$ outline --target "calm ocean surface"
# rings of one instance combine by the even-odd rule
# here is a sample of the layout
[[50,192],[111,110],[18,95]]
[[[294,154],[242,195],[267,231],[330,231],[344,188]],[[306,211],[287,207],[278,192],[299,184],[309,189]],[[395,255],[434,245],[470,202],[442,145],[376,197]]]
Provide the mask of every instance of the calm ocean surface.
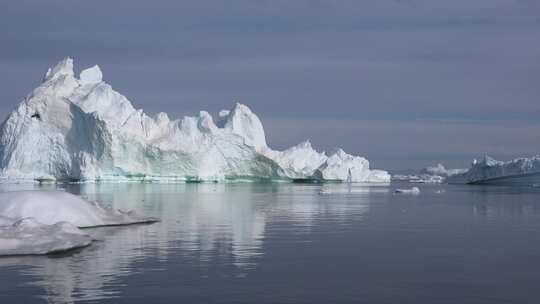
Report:
[[[0,258],[0,303],[347,303],[540,303],[540,188],[517,188],[489,186],[421,185],[420,195],[394,195],[394,188],[411,188],[411,184],[393,184],[388,186],[273,184],[120,184],[44,186],[45,189],[58,187],[79,195],[124,209],[136,208],[148,215],[161,218],[162,222],[150,225],[87,229],[99,241],[87,248],[62,256]],[[31,185],[0,185],[0,191],[38,188]]]

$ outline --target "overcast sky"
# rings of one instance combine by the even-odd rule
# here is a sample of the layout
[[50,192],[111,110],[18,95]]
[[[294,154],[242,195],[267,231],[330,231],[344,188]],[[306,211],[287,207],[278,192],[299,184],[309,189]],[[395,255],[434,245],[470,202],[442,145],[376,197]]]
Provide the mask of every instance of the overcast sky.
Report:
[[387,169],[419,167],[439,162],[455,167],[467,166],[472,158],[487,153],[502,159],[540,154],[540,0],[283,0],[207,0],[162,1],[0,0],[0,114],[3,118],[37,85],[47,68],[66,56],[74,57],[77,71],[98,63],[104,72],[104,79],[133,102],[135,106],[151,113],[165,111],[174,116],[192,115],[203,109],[215,113],[239,100],[258,114],[265,126],[269,144],[276,148],[284,148],[309,138],[315,147],[325,150],[340,146],[351,153],[367,156],[375,167]]

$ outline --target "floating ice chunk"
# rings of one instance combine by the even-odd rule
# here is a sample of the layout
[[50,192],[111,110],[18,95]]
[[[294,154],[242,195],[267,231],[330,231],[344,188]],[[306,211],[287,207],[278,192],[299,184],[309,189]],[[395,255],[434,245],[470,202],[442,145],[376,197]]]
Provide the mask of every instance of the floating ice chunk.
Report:
[[375,189],[367,187],[363,188],[357,188],[339,189],[341,188],[333,189],[325,188],[321,189],[318,193],[320,195],[341,194],[360,194],[375,193],[373,192],[380,193],[387,193],[387,189]]
[[0,223],[0,256],[5,255],[31,255],[46,254],[65,251],[90,245],[93,240],[92,237],[72,224],[65,222],[61,222],[51,225],[42,224],[33,218],[25,218],[12,222],[8,224],[9,220],[5,218]]
[[332,194],[335,192],[329,189],[323,189],[325,188],[321,189],[318,193],[320,195],[327,195]]
[[394,191],[395,193],[404,194],[412,194],[417,195],[415,194],[420,194],[420,189],[417,187],[413,187],[410,189],[397,189]]
[[408,181],[412,183],[420,183],[435,184],[439,184],[444,182],[446,178],[438,175],[429,175],[425,174],[417,177],[414,177],[409,180]]
[[33,218],[42,224],[51,225],[61,222],[68,222],[78,227],[90,227],[114,225],[124,225],[128,224],[156,222],[158,219],[139,216],[135,212],[131,211],[127,212],[110,208],[105,208],[94,202],[89,202],[76,195],[61,191],[14,191],[8,192],[0,193],[0,216],[16,219],[29,218]]

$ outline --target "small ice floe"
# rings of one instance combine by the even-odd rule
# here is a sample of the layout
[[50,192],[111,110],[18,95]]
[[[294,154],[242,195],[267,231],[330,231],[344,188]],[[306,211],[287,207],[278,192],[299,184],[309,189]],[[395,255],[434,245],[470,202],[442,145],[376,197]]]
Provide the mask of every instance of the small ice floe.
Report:
[[353,194],[357,195],[361,194],[378,193],[388,193],[389,191],[387,187],[381,186],[359,186],[355,187],[324,187],[319,190],[318,195],[335,195],[342,194],[344,195],[349,194]]
[[445,190],[443,189],[437,189],[439,190],[435,190],[435,194],[440,194],[445,193]]
[[328,195],[333,193],[334,192],[329,189],[322,189],[319,191],[319,195]]
[[417,187],[413,187],[410,189],[397,189],[393,192],[395,193],[404,194],[412,194],[417,195],[415,194],[420,194],[420,189]]
[[68,222],[78,227],[82,228],[104,226],[109,226],[157,222],[159,219],[141,216],[133,211],[125,211],[104,207],[95,202],[89,202],[78,196],[62,191],[14,191],[8,192],[0,193],[0,215],[11,219],[32,218],[43,224],[51,225],[60,222]]
[[0,227],[0,255],[37,255],[55,253],[85,247],[91,244],[93,240],[91,236],[75,226],[67,222],[61,222],[51,225],[42,224],[32,218],[24,218],[5,225],[10,219],[3,218]]
[[89,246],[93,238],[78,228],[87,228],[91,227],[125,225],[141,223],[149,223],[158,222],[157,218],[143,217],[132,211],[124,211],[111,208],[105,208],[94,202],[89,202],[76,195],[61,191],[16,191],[0,193],[0,255],[46,254]]

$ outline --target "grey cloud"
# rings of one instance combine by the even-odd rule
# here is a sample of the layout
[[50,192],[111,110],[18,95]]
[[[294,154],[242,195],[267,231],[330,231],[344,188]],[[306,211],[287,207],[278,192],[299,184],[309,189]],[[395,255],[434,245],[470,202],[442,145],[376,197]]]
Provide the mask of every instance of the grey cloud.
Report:
[[[270,123],[269,136],[278,146],[285,147],[305,137],[317,138],[324,147],[341,145],[359,154],[367,153],[379,161],[403,158],[405,163],[438,158],[465,160],[480,152],[493,152],[505,156],[532,153],[536,125],[540,125],[540,88],[537,84],[540,78],[540,8],[535,1],[488,0],[422,1],[367,0],[229,1],[113,1],[21,0],[3,2],[0,14],[0,101],[0,113],[5,116],[38,82],[46,68],[65,56],[75,56],[77,70],[98,63],[104,71],[106,81],[133,101],[136,106],[151,112],[165,111],[177,116],[196,113],[202,109],[215,112],[239,100],[251,106],[253,110]],[[481,126],[483,145],[479,147],[474,140],[448,148],[448,152],[431,150],[443,136],[474,133],[461,124],[445,127],[431,126],[431,131],[425,134],[408,125],[427,126],[418,119],[465,119],[492,122],[489,127]],[[331,121],[348,121],[353,131],[346,131],[345,126],[334,126],[344,135],[334,136],[317,127]],[[521,133],[502,130],[517,120],[534,125]],[[292,118],[307,122],[298,124],[274,123]],[[402,145],[396,134],[410,140],[410,145]],[[294,138],[283,134],[301,134]],[[360,146],[357,142],[372,143]]]

